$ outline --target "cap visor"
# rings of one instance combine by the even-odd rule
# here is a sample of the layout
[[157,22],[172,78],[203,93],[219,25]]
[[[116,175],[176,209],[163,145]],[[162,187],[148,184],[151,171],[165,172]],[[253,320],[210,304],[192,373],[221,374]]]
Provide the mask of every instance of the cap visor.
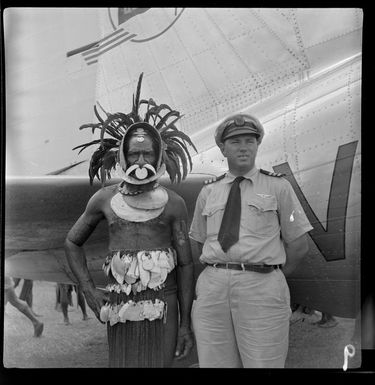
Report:
[[252,134],[257,136],[258,137],[259,137],[259,133],[257,129],[251,128],[238,128],[232,132],[229,133],[222,139],[225,140],[232,137],[241,135]]

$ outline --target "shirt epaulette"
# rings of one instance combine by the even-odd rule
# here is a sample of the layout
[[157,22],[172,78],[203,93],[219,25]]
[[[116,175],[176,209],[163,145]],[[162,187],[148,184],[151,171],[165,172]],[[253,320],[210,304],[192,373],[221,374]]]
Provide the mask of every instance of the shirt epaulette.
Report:
[[268,170],[259,169],[260,173],[270,176],[277,177],[282,177],[286,175],[282,173],[278,173],[267,171]]
[[204,184],[207,185],[218,181],[224,178],[226,174],[224,173],[223,175],[217,176],[219,177],[214,176],[211,178],[204,181]]

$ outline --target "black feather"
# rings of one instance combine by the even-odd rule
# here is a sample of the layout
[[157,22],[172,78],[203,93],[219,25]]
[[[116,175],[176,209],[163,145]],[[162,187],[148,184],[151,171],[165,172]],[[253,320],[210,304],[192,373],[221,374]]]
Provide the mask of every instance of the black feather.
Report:
[[173,137],[179,138],[186,142],[197,152],[198,152],[195,146],[188,135],[181,131],[174,132],[176,131],[170,131],[168,132],[164,132],[162,135],[163,139],[166,138],[164,139],[175,138]]
[[[79,153],[83,151],[86,148],[92,145],[100,143],[102,141],[99,139],[95,140],[91,141],[93,142],[86,143],[75,147],[71,150],[75,150],[82,147],[82,148],[79,152]],[[118,141],[114,139],[106,138],[103,141],[103,146],[112,148],[117,146],[118,145]]]
[[179,132],[179,131],[175,125],[175,124],[178,120],[182,118],[182,116],[179,116],[171,122],[166,125],[160,129],[160,133],[162,134],[168,130],[171,131]]
[[94,105],[94,112],[98,120],[102,123],[104,122],[104,121],[99,114],[97,110],[96,105]]
[[186,145],[183,142],[176,138],[170,138],[165,142],[168,144],[170,142],[176,143],[178,145],[182,148],[184,152],[187,156],[188,162],[189,160],[190,172],[192,169],[192,160],[189,152]]
[[110,176],[110,171],[113,169],[115,169],[117,156],[117,151],[108,151],[103,157],[103,164],[104,168],[109,174]]
[[101,123],[96,123],[98,124],[85,124],[80,126],[79,129],[80,130],[87,128],[91,128],[92,129],[92,133],[94,133],[95,129],[100,128],[102,127]]
[[[178,184],[181,180],[181,174],[179,157],[174,152],[170,151],[167,148],[166,152],[169,158],[170,162],[170,166],[172,167],[176,174],[177,178],[177,182]],[[172,182],[175,182],[175,180],[172,180]]]
[[[167,121],[170,117],[175,116],[179,118],[180,118],[180,113],[177,111],[170,111],[157,123],[156,128],[160,132],[162,132],[163,128],[163,125],[165,125]],[[165,128],[164,129],[165,131]]]
[[111,114],[107,113],[104,109],[99,102],[98,100],[97,103],[100,108],[105,114],[107,117],[108,118],[109,118]]
[[165,162],[167,171],[170,176],[171,182],[174,183],[176,182],[176,177],[178,182],[181,180],[181,175],[180,171],[178,157],[176,160],[176,156],[172,153],[167,151],[165,151],[166,157]]
[[175,154],[179,157],[180,161],[179,163],[182,164],[183,172],[183,178],[184,180],[187,175],[187,163],[186,156],[184,150],[177,144],[169,141],[167,149],[167,153],[171,152]]
[[139,105],[141,88],[143,76],[143,72],[142,72],[139,77],[138,83],[137,85],[136,96],[134,100],[134,94],[133,97],[133,111],[132,111],[134,118],[139,117]]
[[[150,117],[152,116],[155,125],[156,118],[159,117],[159,119],[162,119],[162,117],[159,113],[164,109],[168,109],[171,110],[171,109],[168,105],[164,104],[160,105],[160,106],[155,103],[153,99],[150,99],[151,101],[148,105],[147,111],[145,115],[145,119],[144,120],[148,122]],[[150,108],[149,107],[149,106],[150,104],[154,106]]]

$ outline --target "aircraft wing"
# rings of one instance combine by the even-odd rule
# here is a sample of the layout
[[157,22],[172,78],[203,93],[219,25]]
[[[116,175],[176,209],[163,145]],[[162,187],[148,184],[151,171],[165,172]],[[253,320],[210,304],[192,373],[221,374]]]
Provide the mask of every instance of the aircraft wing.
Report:
[[[83,212],[88,200],[101,186],[97,181],[91,187],[87,177],[69,176],[43,176],[45,177],[8,178],[6,186],[5,229],[4,233],[5,253],[5,275],[35,280],[41,280],[64,283],[76,283],[76,279],[70,270],[63,248],[65,239],[69,230]],[[108,228],[106,222],[102,221],[95,230],[88,241],[84,246],[90,271],[96,284],[101,287],[106,286],[105,277],[101,268],[107,254],[108,234]],[[213,176],[206,174],[197,174],[189,176],[189,181],[185,181],[178,185],[171,186],[166,178],[162,178],[161,182],[171,188],[184,197],[189,214],[193,212],[196,198],[205,180]],[[109,183],[119,183],[119,179],[112,179]]]

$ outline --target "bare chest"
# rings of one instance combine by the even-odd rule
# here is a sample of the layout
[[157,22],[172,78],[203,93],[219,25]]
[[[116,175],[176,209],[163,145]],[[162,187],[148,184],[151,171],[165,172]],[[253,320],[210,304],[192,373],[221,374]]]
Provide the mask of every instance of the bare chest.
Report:
[[171,220],[167,213],[167,208],[168,204],[150,216],[148,210],[138,209],[126,208],[126,214],[122,215],[115,211],[109,201],[105,209],[105,215],[108,223],[109,239],[109,250],[116,250],[122,249],[135,250],[151,249],[171,246],[172,239],[171,224]]

